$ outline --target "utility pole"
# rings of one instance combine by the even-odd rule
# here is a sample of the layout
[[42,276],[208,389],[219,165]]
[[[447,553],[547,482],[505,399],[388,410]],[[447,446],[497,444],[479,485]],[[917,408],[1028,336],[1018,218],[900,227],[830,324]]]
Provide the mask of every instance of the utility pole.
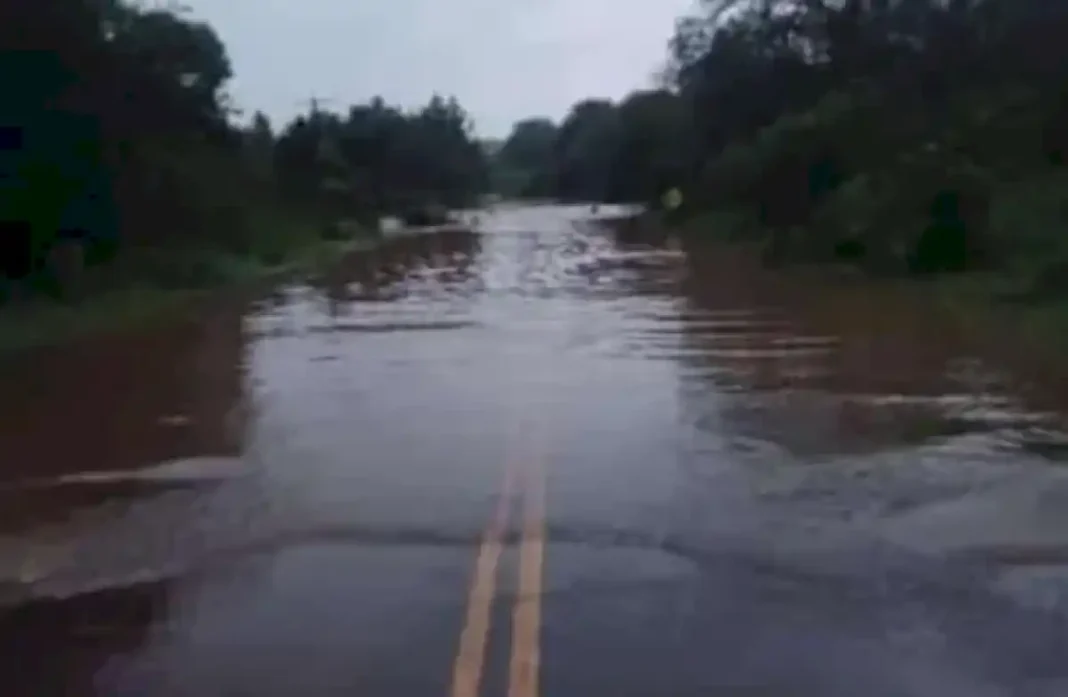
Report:
[[322,98],[313,96],[303,100],[297,100],[295,104],[302,106],[307,106],[310,114],[315,115],[322,113],[322,104],[335,103],[337,100],[330,98]]

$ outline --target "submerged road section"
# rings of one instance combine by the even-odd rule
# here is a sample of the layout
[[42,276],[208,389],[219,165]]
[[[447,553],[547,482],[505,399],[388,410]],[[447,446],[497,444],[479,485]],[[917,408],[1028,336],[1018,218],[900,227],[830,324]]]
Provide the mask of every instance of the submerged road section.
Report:
[[396,237],[317,278],[219,302],[186,322],[27,356],[0,367],[5,386],[23,396],[0,409],[0,690],[12,696],[160,697],[588,697],[784,696],[794,697],[1051,697],[1068,694],[1068,477],[1054,463],[1063,448],[1063,404],[1003,342],[957,331],[922,298],[896,287],[764,271],[742,252],[611,219],[626,212],[608,207],[502,206],[478,213],[472,228]]

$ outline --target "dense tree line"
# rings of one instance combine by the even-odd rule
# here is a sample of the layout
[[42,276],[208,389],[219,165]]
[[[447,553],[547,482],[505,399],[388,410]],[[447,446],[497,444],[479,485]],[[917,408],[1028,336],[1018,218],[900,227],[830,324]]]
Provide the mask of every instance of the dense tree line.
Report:
[[[690,210],[719,210],[719,227],[765,240],[770,257],[845,258],[875,270],[947,270],[1025,259],[1068,260],[1063,212],[1068,206],[1068,177],[1061,172],[1068,143],[1068,45],[1060,38],[1068,27],[1068,0],[703,0],[700,9],[678,21],[663,90],[637,93],[617,104],[600,101],[578,103],[557,130],[544,165],[524,181],[538,195],[654,201],[668,181],[682,186]],[[521,152],[534,141],[529,128],[515,129],[501,155]],[[537,167],[528,156],[521,165]]]
[[1037,244],[1044,257],[1064,255],[1060,201],[1048,196],[1064,182],[1059,169],[1064,157],[1068,47],[1056,39],[1068,26],[1068,3],[1063,0],[866,0],[785,2],[769,0],[761,3],[707,2],[703,13],[681,21],[673,45],[673,75],[677,89],[701,118],[695,133],[698,152],[705,153],[692,185],[696,199],[722,208],[730,207],[770,231],[769,252],[772,256],[848,257],[877,270],[952,270],[1006,261]]
[[575,201],[654,201],[661,190],[683,179],[689,165],[690,125],[691,115],[683,102],[669,90],[636,91],[618,104],[607,100],[591,99],[575,104],[559,126],[548,119],[531,119],[517,124],[494,159],[495,169],[509,173],[504,193],[530,197],[544,197]]
[[454,207],[470,203],[473,196],[485,189],[488,175],[481,147],[472,136],[470,119],[456,100],[434,96],[425,107],[409,114],[376,98],[367,104],[354,106],[342,115],[326,112],[314,107],[308,115],[299,117],[283,128],[275,145],[274,162],[279,180],[288,191],[309,197],[325,181],[328,191],[342,191],[359,210],[399,212],[431,202],[445,206]]
[[177,10],[142,7],[126,0],[50,0],[46,2],[7,2],[0,5],[0,71],[6,86],[0,116],[0,290],[14,287],[2,278],[39,280],[56,275],[56,250],[76,250],[89,265],[127,258],[126,252],[147,249],[163,264],[180,257],[175,250],[216,248],[242,254],[264,253],[275,258],[300,235],[331,228],[325,222],[339,218],[369,218],[426,203],[455,204],[469,200],[485,186],[486,167],[466,114],[456,101],[435,97],[414,113],[390,106],[377,99],[338,115],[315,106],[275,133],[265,116],[258,114],[245,126],[225,91],[232,70],[223,42],[211,27]]

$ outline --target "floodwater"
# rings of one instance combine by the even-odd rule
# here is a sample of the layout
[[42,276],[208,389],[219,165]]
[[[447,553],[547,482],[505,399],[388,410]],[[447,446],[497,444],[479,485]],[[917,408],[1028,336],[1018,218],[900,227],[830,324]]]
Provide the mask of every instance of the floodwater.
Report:
[[[504,207],[478,212],[471,229],[398,236],[315,279],[213,304],[169,326],[10,359],[0,370],[7,398],[0,407],[0,684],[5,695],[328,696],[740,695],[941,697],[1068,695],[1068,482],[1059,463],[1067,448],[1056,386],[1012,354],[1012,342],[961,330],[915,291],[765,271],[739,250],[681,242],[661,232],[593,219],[587,207]],[[601,207],[605,219],[625,212]]]

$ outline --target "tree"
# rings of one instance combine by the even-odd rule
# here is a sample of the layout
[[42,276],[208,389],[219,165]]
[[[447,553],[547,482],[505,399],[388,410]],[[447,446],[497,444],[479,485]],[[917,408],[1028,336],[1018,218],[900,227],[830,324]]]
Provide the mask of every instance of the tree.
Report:
[[0,7],[0,74],[7,78],[0,114],[0,253],[3,275],[19,278],[46,275],[50,250],[64,240],[75,239],[89,250],[166,249],[213,246],[244,252],[255,246],[264,215],[257,215],[251,202],[277,199],[303,215],[367,217],[433,203],[462,206],[486,185],[485,156],[473,137],[470,118],[456,99],[435,96],[421,109],[411,114],[376,99],[338,115],[313,104],[309,112],[280,127],[277,135],[265,115],[256,113],[251,124],[237,125],[225,90],[233,71],[224,44],[211,27],[178,10],[150,8],[122,0],[54,0],[45,3],[7,2]]
[[553,196],[569,200],[655,202],[668,187],[679,185],[686,178],[691,140],[690,114],[685,102],[668,90],[636,91],[618,105],[605,100],[587,100],[574,106],[559,128],[546,119],[530,119],[517,123],[495,159],[499,178],[512,177],[505,184],[507,193],[531,196]]
[[4,222],[3,268],[6,274],[20,278],[40,272],[56,239],[81,239],[91,252],[97,248],[113,249],[123,231],[145,238],[177,231],[150,219],[182,207],[166,190],[164,168],[152,163],[154,152],[190,141],[224,142],[229,134],[222,90],[231,73],[224,46],[210,27],[165,10],[145,10],[114,0],[58,0],[48,3],[6,3],[0,13],[0,72],[9,77],[0,119],[6,129],[0,188],[0,217]]
[[834,249],[848,236],[848,247],[930,269],[916,256],[939,247],[925,241],[932,230],[949,230],[968,250],[958,249],[952,266],[959,269],[961,256],[982,246],[984,191],[992,180],[1037,175],[1046,158],[1063,161],[1066,103],[1062,86],[1068,76],[1068,50],[1058,38],[1068,27],[1068,1],[998,0],[711,0],[677,25],[668,75],[691,109],[695,128],[694,171],[706,173],[691,183],[700,193],[714,192],[712,204],[742,207],[779,232],[806,228],[806,235],[790,235],[811,248]]
[[315,197],[327,181],[347,190],[347,206],[354,212],[401,213],[411,208],[436,204],[451,206],[465,205],[485,188],[486,167],[484,153],[473,137],[469,117],[456,100],[434,97],[420,110],[407,114],[377,98],[366,104],[352,106],[344,116],[318,110],[297,118],[283,129],[275,147],[275,167],[287,191],[298,197]]
[[610,176],[609,198],[613,200],[634,201],[646,203],[658,201],[663,192],[684,182],[687,178],[691,138],[690,114],[684,102],[674,93],[665,90],[633,92],[618,107],[619,137]]
[[608,100],[586,100],[574,106],[561,125],[555,149],[556,169],[556,183],[559,196],[568,200],[605,200],[611,190],[611,171],[619,135],[618,116],[614,105]]
[[532,118],[518,122],[493,158],[498,189],[509,195],[536,197],[552,196],[554,192],[554,150],[558,133],[556,125],[547,118]]
[[505,142],[497,156],[506,165],[525,170],[538,170],[549,166],[557,133],[556,125],[548,118],[532,118],[518,122]]

